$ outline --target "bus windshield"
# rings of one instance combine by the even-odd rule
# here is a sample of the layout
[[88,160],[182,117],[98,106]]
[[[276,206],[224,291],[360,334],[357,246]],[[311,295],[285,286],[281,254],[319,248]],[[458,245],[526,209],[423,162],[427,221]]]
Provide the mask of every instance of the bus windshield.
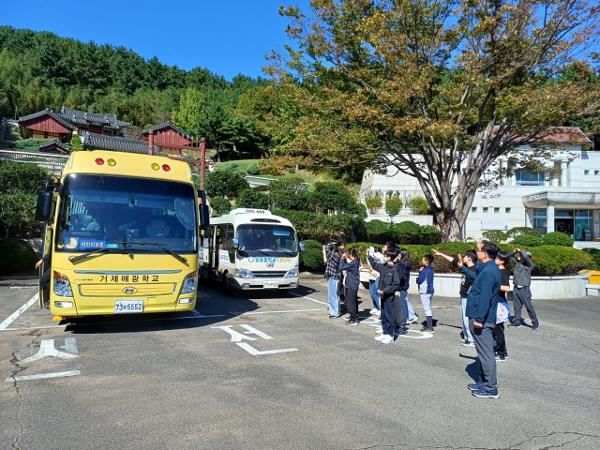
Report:
[[239,253],[245,256],[258,256],[262,255],[275,256],[295,256],[298,250],[296,236],[294,231],[291,227],[278,225],[264,224],[244,224],[237,227],[237,238],[239,242]]
[[56,238],[56,250],[66,252],[87,252],[97,249],[125,249],[129,253],[164,253],[165,249],[178,253],[196,253],[196,215],[194,189],[191,185],[176,182],[150,179],[84,174],[77,174],[66,177],[61,192],[61,201]]

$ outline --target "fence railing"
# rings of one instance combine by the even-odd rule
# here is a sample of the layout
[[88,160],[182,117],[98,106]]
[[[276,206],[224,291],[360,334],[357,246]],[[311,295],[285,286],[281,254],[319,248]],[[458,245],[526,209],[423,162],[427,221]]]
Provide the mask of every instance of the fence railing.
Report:
[[22,163],[35,164],[45,169],[50,173],[54,175],[60,175],[64,167],[69,156],[65,155],[55,155],[39,153],[28,152],[9,150],[0,150],[0,161],[12,161]]

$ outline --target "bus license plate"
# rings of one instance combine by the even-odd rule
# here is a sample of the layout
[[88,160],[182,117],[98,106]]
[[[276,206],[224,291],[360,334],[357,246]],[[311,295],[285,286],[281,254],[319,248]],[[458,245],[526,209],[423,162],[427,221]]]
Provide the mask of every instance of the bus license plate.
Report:
[[266,289],[275,289],[279,288],[279,284],[276,282],[265,282],[263,286]]
[[119,301],[115,301],[114,308],[114,314],[139,313],[144,311],[144,305],[143,300],[121,300]]

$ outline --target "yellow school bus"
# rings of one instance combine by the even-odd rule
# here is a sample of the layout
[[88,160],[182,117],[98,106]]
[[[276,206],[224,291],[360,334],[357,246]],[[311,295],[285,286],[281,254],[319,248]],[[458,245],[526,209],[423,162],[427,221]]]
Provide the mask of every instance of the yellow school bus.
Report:
[[37,216],[46,222],[44,272],[49,271],[50,283],[46,292],[40,291],[43,303],[47,304],[56,319],[95,315],[191,311],[195,307],[198,275],[198,239],[201,223],[198,196],[188,164],[160,156],[106,151],[74,151],[64,169],[60,179],[48,184],[45,191],[38,196]]

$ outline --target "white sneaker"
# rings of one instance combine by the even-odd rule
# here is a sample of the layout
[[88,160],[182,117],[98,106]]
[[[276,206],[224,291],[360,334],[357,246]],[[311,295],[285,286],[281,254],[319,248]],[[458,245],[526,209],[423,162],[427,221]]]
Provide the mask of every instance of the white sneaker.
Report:
[[382,334],[383,332],[383,330],[381,326],[380,326],[376,328],[375,331],[376,334]]
[[406,322],[407,325],[413,324],[418,322],[418,316],[414,317],[416,318],[411,319]]
[[370,311],[371,316],[372,315],[375,315],[376,314],[378,310],[376,308],[372,308]]
[[390,344],[394,342],[394,340],[392,336],[387,335],[383,335],[383,338],[379,341],[383,344]]
[[381,310],[376,310],[376,312],[374,314],[379,317],[380,315],[381,317]]
[[374,338],[376,341],[380,341],[386,337],[386,335],[380,335],[378,336],[377,336]]

